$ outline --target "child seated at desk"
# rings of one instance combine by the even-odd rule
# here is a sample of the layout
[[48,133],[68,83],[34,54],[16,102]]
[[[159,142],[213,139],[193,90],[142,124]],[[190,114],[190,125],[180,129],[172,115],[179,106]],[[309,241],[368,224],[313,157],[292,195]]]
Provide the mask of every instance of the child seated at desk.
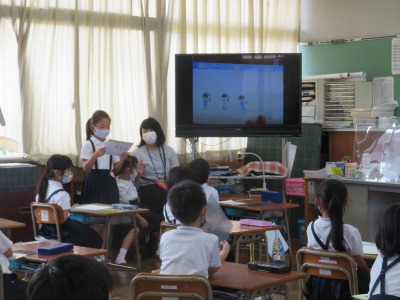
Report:
[[[364,293],[368,292],[369,276],[370,271],[365,261],[361,256],[363,251],[361,235],[358,230],[354,226],[347,224],[343,224],[343,214],[348,202],[348,195],[346,186],[340,180],[330,179],[322,182],[318,187],[315,199],[315,204],[320,218],[310,223],[307,229],[308,247],[316,249],[344,252],[350,253],[354,258],[357,264],[358,272],[359,293]],[[310,276],[307,282],[307,288],[309,293],[306,299],[351,299],[348,282],[319,277]]]
[[42,266],[35,272],[30,281],[27,290],[28,300],[68,300],[72,299],[89,300],[95,299],[98,300],[108,300],[112,299],[112,295],[113,283],[111,275],[105,265],[96,261],[92,258],[79,255],[64,255],[50,261]]
[[[400,299],[400,286],[399,282],[400,270],[400,205],[397,204],[390,207],[386,212],[380,222],[376,236],[376,245],[380,253],[378,255],[371,269],[371,277],[369,299],[375,299],[373,300],[384,299]],[[381,272],[383,268],[385,271]]]
[[14,254],[11,247],[13,243],[0,231],[0,263],[2,270],[3,275],[4,299],[7,300],[21,300],[26,299],[27,282],[24,281],[18,278],[16,274],[11,272],[9,268],[9,259]]
[[225,240],[218,244],[218,237],[209,233],[205,233],[200,227],[205,217],[207,206],[206,198],[201,186],[193,181],[186,180],[173,186],[168,193],[168,202],[174,216],[182,225],[175,230],[168,231],[162,235],[160,244],[161,274],[184,274],[201,275],[207,278],[217,272],[228,255],[230,248],[229,244]]

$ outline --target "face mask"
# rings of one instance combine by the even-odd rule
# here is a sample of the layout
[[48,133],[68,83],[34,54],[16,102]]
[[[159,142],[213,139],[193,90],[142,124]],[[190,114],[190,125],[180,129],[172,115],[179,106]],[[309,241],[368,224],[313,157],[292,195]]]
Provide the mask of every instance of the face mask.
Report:
[[71,170],[69,173],[65,174],[65,173],[61,176],[61,180],[62,184],[67,184],[71,182],[73,178],[73,173]]
[[109,134],[110,130],[104,129],[106,130],[97,129],[97,128],[93,126],[94,128],[94,135],[102,139],[105,139]]
[[150,132],[143,133],[143,139],[146,143],[147,144],[151,145],[155,144],[157,140],[157,136],[156,132],[152,131],[148,131]]

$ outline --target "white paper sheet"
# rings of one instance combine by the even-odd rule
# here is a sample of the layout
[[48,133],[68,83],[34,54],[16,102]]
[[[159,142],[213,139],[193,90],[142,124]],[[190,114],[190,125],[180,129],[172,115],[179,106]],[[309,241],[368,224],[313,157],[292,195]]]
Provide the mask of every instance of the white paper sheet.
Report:
[[362,242],[363,246],[363,254],[379,255],[377,254],[379,254],[378,248],[377,250],[376,244],[371,242],[366,242],[364,241]]
[[106,144],[105,151],[106,154],[115,155],[120,155],[121,153],[128,152],[133,145],[133,143],[128,142],[124,142],[111,139],[109,140],[108,140]]
[[224,201],[219,201],[220,204],[224,204],[239,205],[244,205],[248,203],[242,202],[231,200],[222,200]]
[[75,205],[74,210],[91,210],[95,211],[98,210],[102,210],[112,208],[110,207],[100,205],[92,204],[87,204],[89,205],[84,205],[76,206]]

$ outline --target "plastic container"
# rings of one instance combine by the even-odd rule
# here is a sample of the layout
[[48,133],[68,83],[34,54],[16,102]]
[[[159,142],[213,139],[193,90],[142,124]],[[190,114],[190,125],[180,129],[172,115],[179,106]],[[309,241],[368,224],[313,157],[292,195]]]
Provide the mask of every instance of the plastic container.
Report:
[[305,190],[304,179],[302,178],[289,178],[285,179],[285,194],[289,196],[298,196],[303,197],[305,194]]
[[300,244],[303,246],[305,246],[305,220],[303,219],[299,219],[297,220],[299,229],[299,234]]

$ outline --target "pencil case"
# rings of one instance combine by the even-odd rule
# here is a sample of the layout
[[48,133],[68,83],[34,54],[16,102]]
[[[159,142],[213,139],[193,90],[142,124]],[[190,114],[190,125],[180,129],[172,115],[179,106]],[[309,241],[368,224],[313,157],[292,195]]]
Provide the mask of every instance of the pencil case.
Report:
[[119,203],[117,204],[112,204],[112,208],[116,209],[125,210],[135,210],[139,208],[138,205],[125,204]]
[[71,243],[61,243],[49,246],[39,247],[37,251],[39,255],[50,255],[62,252],[65,252],[73,249],[74,245]]

